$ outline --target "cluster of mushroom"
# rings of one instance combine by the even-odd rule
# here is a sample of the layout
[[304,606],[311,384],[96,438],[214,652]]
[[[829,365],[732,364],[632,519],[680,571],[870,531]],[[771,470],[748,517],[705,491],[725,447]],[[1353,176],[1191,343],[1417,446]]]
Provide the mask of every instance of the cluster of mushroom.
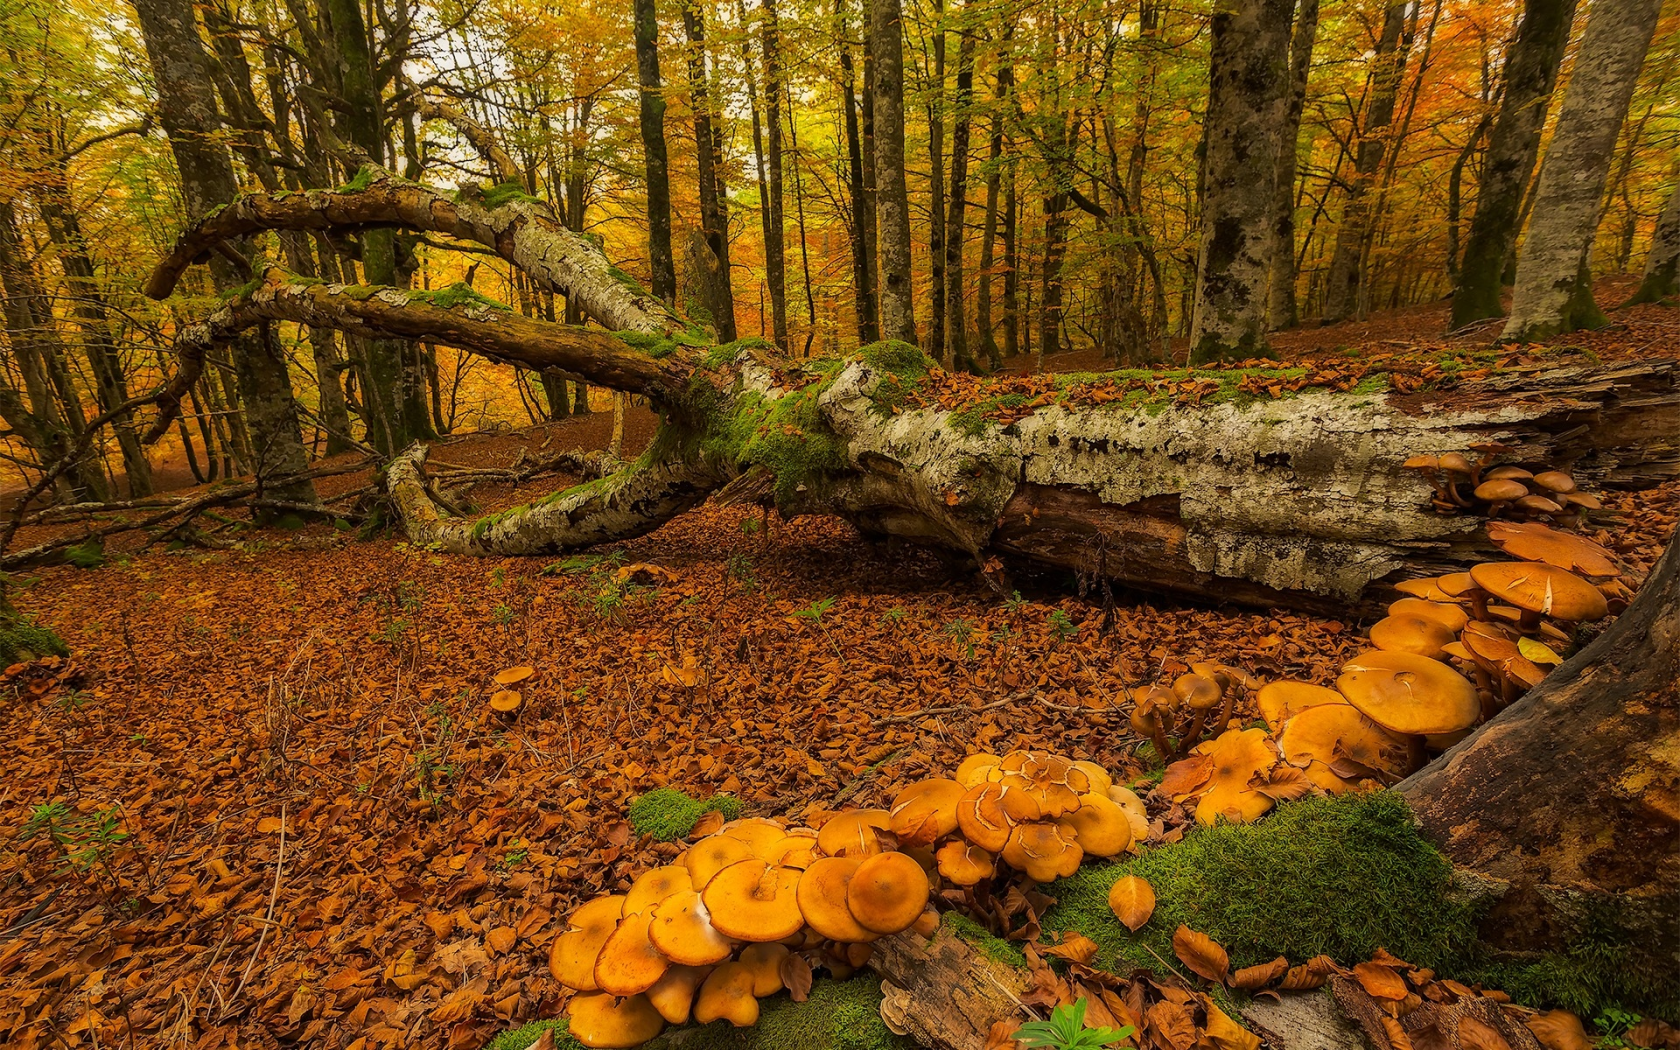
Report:
[[1205,730],[1222,729],[1230,720],[1239,691],[1258,689],[1260,681],[1239,669],[1209,662],[1197,662],[1187,672],[1177,677],[1170,687],[1160,684],[1140,686],[1132,690],[1134,705],[1130,723],[1133,731],[1150,740],[1162,761],[1169,761],[1188,752],[1199,743]]
[[1255,697],[1286,761],[1302,769],[1316,787],[1332,793],[1391,783],[1419,767],[1429,750],[1446,749],[1545,677],[1545,666],[1562,662],[1552,645],[1568,645],[1572,636],[1557,625],[1600,619],[1626,594],[1609,551],[1587,539],[1538,524],[1495,521],[1487,527],[1494,544],[1524,561],[1483,563],[1466,572],[1399,584],[1409,596],[1394,602],[1368,633],[1373,649],[1345,664],[1334,689],[1293,681],[1271,682]]
[[1575,527],[1586,510],[1602,509],[1600,500],[1580,491],[1572,476],[1559,469],[1542,469],[1537,472],[1512,464],[1493,466],[1493,459],[1510,448],[1495,442],[1471,447],[1480,457],[1473,461],[1460,453],[1412,456],[1403,463],[1404,468],[1420,471],[1429,479],[1435,491],[1431,503],[1440,513],[1475,513],[1488,517],[1535,521],[1543,519],[1565,527]]
[[1095,764],[1038,752],[968,757],[951,778],[926,779],[901,790],[890,808],[838,812],[814,830],[759,817],[736,820],[689,846],[670,863],[640,874],[625,894],[596,898],[575,910],[549,952],[550,973],[576,994],[568,1005],[571,1035],[590,1047],[630,1047],[652,1039],[667,1025],[724,1020],[741,1027],[758,1021],[759,999],[802,982],[816,966],[843,978],[868,961],[873,940],[912,928],[931,935],[939,920],[929,902],[939,886],[959,887],[972,898],[978,884],[1003,875],[999,862],[1041,883],[1072,873],[1086,854],[1106,857],[1121,853],[1148,832],[1142,801]]
[[625,894],[598,898],[577,909],[550,948],[549,969],[559,982],[579,993],[569,1002],[570,1034],[590,1047],[633,1047],[658,1035],[665,1025],[726,1020],[739,1027],[757,1022],[759,999],[780,991],[799,970],[808,975],[812,960],[846,976],[868,958],[868,941],[911,927],[924,913],[931,891],[929,876],[913,857],[886,849],[869,828],[847,834],[842,821],[826,834],[761,818],[744,818],[694,843],[669,864],[641,873]]
[[[1610,550],[1581,536],[1557,531],[1539,523],[1489,522],[1488,533],[1494,544],[1520,561],[1482,563],[1465,572],[1404,582],[1398,588],[1413,596],[1394,604],[1389,618],[1372,627],[1372,639],[1378,646],[1454,661],[1469,671],[1481,688],[1484,716],[1493,714],[1545,677],[1541,665],[1562,662],[1552,647],[1571,643],[1570,625],[1598,620],[1625,607],[1632,595],[1619,579],[1620,570]],[[1416,622],[1432,616],[1440,623],[1434,627]]]

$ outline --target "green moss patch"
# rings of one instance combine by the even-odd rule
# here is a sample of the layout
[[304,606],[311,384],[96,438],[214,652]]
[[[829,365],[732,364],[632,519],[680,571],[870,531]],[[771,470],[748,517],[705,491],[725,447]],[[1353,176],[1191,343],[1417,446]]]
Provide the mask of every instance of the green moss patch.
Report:
[[23,620],[0,621],[0,668],[16,663],[51,656],[69,656],[69,650],[61,638],[51,630]]
[[1023,967],[1028,964],[1023,949],[990,933],[976,921],[956,911],[947,911],[941,917],[941,924],[973,947],[990,960],[1012,966]]
[[[1174,960],[1171,936],[1181,922],[1211,937],[1228,950],[1234,968],[1285,956],[1297,963],[1323,952],[1344,963],[1368,959],[1379,946],[1413,963],[1446,972],[1464,967],[1476,932],[1469,909],[1451,899],[1451,867],[1417,832],[1405,802],[1390,793],[1290,802],[1259,823],[1196,828],[1179,843],[1150,850],[1120,863],[1087,866],[1050,889],[1059,902],[1041,920],[1046,931],[1077,930],[1098,943],[1101,963],[1119,971],[1131,965],[1157,969]],[[1157,907],[1149,923],[1132,935],[1117,921],[1107,904],[1108,889],[1124,874],[1147,879],[1157,895]]]
[[525,186],[517,180],[509,180],[484,190],[482,198],[485,207],[493,209],[518,201],[540,203],[539,199],[526,192]]
[[[787,1050],[912,1050],[916,1043],[892,1033],[881,1020],[879,980],[868,973],[847,981],[819,980],[814,983],[806,1003],[794,1003],[784,992],[760,1001],[761,1016],[754,1026],[736,1029],[721,1020],[705,1026],[670,1026],[664,1034],[642,1045],[643,1050]],[[563,1019],[537,1021],[503,1032],[487,1045],[487,1050],[523,1050],[552,1028],[557,1050],[580,1050],[582,1044],[569,1035],[567,1020]]]
[[477,292],[465,283],[457,282],[445,288],[431,291],[412,291],[408,293],[411,299],[419,300],[441,309],[452,309],[458,307],[477,307],[507,312],[512,312],[512,307]]
[[710,342],[701,334],[683,331],[667,335],[634,331],[621,331],[613,333],[615,337],[627,345],[657,359],[668,357],[680,347],[706,347]]
[[641,796],[631,803],[627,816],[637,835],[650,835],[660,841],[671,841],[688,835],[703,814],[714,811],[721,813],[727,821],[740,817],[741,808],[739,800],[729,795],[718,795],[699,801],[676,789],[662,786]]
[[731,412],[721,418],[713,418],[702,447],[708,454],[732,461],[742,467],[763,466],[775,476],[775,495],[783,504],[795,496],[800,485],[815,485],[822,474],[843,469],[848,464],[844,444],[831,433],[821,416],[818,400],[842,369],[843,361],[820,360],[803,363],[810,382],[781,392],[780,396],[767,396],[757,391],[744,391],[735,399]]

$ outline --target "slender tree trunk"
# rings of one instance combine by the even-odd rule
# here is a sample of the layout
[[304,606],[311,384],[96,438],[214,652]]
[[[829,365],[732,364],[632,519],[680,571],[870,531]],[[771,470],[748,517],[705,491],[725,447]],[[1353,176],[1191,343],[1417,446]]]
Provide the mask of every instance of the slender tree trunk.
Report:
[[1391,128],[1410,44],[1406,17],[1413,0],[1399,0],[1387,7],[1383,28],[1372,59],[1370,87],[1354,154],[1355,170],[1348,189],[1326,279],[1322,321],[1329,323],[1342,320],[1358,311],[1359,290],[1365,276],[1360,265],[1373,222],[1371,191],[1390,145]]
[[974,57],[977,40],[972,24],[973,13],[969,6],[972,0],[966,0],[961,19],[958,65],[954,103],[956,114],[952,132],[949,210],[945,226],[946,252],[946,287],[944,291],[946,302],[947,356],[957,369],[972,370],[973,363],[968,346],[964,300],[965,285],[963,259],[968,160],[973,94]]
[[1253,357],[1265,351],[1266,282],[1277,241],[1275,233],[1275,186],[1279,134],[1289,87],[1288,62],[1293,3],[1289,0],[1245,0],[1235,10],[1215,12],[1204,162],[1202,224],[1190,337],[1192,363]]
[[946,29],[945,24],[945,0],[933,0],[932,66],[928,95],[927,117],[929,161],[929,251],[930,285],[929,303],[930,325],[927,342],[931,353],[948,369],[953,367],[946,335],[945,269],[946,265],[946,229],[944,170]]
[[1013,23],[1006,23],[1002,31],[990,128],[986,186],[986,200],[979,265],[976,305],[976,329],[980,342],[979,353],[984,355],[989,369],[996,370],[1001,362],[992,316],[992,272],[996,263],[996,246],[1004,157],[1003,112],[1008,103],[1013,75],[1012,55]]
[[[209,78],[208,61],[190,3],[185,0],[139,0],[135,5],[157,86],[158,113],[174,154],[189,218],[197,218],[235,198],[239,190],[228,151],[215,136],[219,125]],[[260,477],[294,475],[306,469],[307,460],[284,352],[271,332],[260,328],[256,336],[243,339],[235,356],[241,398],[249,427],[253,470]],[[209,265],[218,291],[236,288],[244,279],[224,257],[216,256]],[[312,482],[293,482],[268,494],[295,503],[315,501]]]
[[[0,314],[4,317],[5,334],[25,387],[21,395],[9,386],[0,394],[0,414],[34,452],[43,471],[53,467],[70,454],[82,428],[79,404],[63,398],[55,374],[60,371],[63,350],[54,328],[55,317],[20,236],[11,201],[0,201]],[[73,500],[103,500],[106,494],[105,478],[96,453],[91,450],[64,471],[55,489],[61,497]]]
[[1671,192],[1656,225],[1641,284],[1627,304],[1663,302],[1680,294],[1680,183]]
[[[386,157],[384,105],[373,54],[372,43],[359,0],[322,0],[322,12],[329,18],[344,108],[337,113],[340,138],[358,147],[374,162],[382,164]],[[432,437],[424,374],[411,348],[382,339],[363,342],[362,398],[374,445],[389,454],[414,441]],[[368,284],[406,287],[396,236],[388,230],[373,230],[362,237],[361,269]]]
[[737,337],[732,286],[726,190],[722,179],[722,160],[709,87],[710,76],[706,59],[704,19],[697,0],[682,0],[682,12],[688,43],[687,65],[697,153],[698,189],[703,234],[711,259],[703,260],[711,293],[703,304],[712,317],[720,342],[733,342]]
[[871,0],[871,56],[874,66],[873,89],[880,283],[880,313],[883,338],[911,343],[918,342],[914,316],[908,196],[904,166],[903,39],[901,0]]
[[876,341],[883,338],[881,324],[881,282],[877,168],[875,124],[875,67],[872,36],[872,0],[862,0],[861,36],[863,43],[863,65],[860,89],[861,149],[863,172],[863,208],[867,221],[865,236],[866,267],[869,274],[870,305],[874,324],[873,334]]
[[1273,330],[1293,328],[1299,323],[1299,310],[1296,298],[1295,239],[1294,219],[1299,132],[1309,78],[1319,12],[1319,0],[1300,0],[1295,16],[1289,57],[1290,75],[1289,91],[1281,127],[1274,201],[1277,244],[1272,254],[1268,291],[1268,327]]
[[671,209],[667,151],[664,129],[665,102],[658,56],[658,27],[655,0],[633,0],[634,41],[637,60],[639,88],[639,127],[644,150],[651,289],[654,295],[674,306],[676,301],[676,286],[671,231]]
[[765,238],[766,277],[771,299],[772,325],[775,344],[785,349],[790,347],[787,314],[783,177],[782,110],[783,90],[779,22],[774,0],[761,0],[763,12],[761,39],[765,81],[764,91],[767,132],[767,212]]
[[1003,313],[1004,355],[1006,360],[1014,357],[1021,352],[1020,340],[1021,316],[1019,305],[1019,277],[1020,253],[1018,243],[1018,228],[1019,212],[1016,182],[1017,168],[1015,160],[1011,157],[1008,164],[1002,232],[1002,245],[1003,285],[1001,303]]
[[[67,165],[59,157],[45,167],[34,190],[40,213],[56,249],[72,298],[69,308],[82,334],[82,343],[95,384],[95,394],[101,411],[109,411],[128,400],[129,392],[120,354],[111,324],[108,302],[91,257],[91,253],[69,190]],[[138,433],[129,419],[112,424],[121,451],[130,497],[144,496],[153,493],[150,467]]]
[[836,0],[837,36],[840,42],[841,88],[847,151],[851,246],[853,260],[854,308],[859,342],[866,345],[880,339],[874,289],[874,278],[870,248],[874,219],[873,211],[865,181],[865,168],[859,123],[860,117],[852,45],[848,35],[846,0]]
[[1528,341],[1605,323],[1592,295],[1590,256],[1600,215],[1600,204],[1614,148],[1661,8],[1661,0],[1594,0],[1537,190],[1535,209],[1537,218],[1521,248],[1511,314],[1501,338]]
[[1453,292],[1451,326],[1456,329],[1480,320],[1504,315],[1501,292],[1507,257],[1512,253],[1522,226],[1523,201],[1539,154],[1541,135],[1574,18],[1577,0],[1528,0],[1502,75],[1501,97],[1477,184],[1475,208]]

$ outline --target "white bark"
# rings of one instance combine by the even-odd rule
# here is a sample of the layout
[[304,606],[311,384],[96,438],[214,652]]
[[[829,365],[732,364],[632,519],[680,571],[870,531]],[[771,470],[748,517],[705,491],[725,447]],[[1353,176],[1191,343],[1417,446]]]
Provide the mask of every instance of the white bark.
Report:
[[1657,22],[1662,0],[1594,0],[1552,141],[1543,164],[1528,235],[1521,246],[1511,315],[1501,337],[1507,340],[1534,340],[1590,324],[1599,316],[1590,296],[1590,254],[1600,216],[1600,204],[1616,141]]

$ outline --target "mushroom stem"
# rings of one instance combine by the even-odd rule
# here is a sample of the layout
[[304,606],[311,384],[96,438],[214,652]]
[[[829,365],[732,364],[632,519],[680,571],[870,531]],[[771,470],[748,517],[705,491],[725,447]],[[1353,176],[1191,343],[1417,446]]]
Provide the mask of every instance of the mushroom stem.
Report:
[[1487,517],[1490,519],[1496,519],[1509,501],[1497,500],[1491,503],[1487,511]]
[[1151,739],[1152,744],[1164,765],[1176,758],[1176,752],[1169,744],[1167,734],[1158,721]]
[[1487,621],[1489,617],[1487,605],[1489,596],[1488,592],[1480,588],[1473,588],[1460,595],[1460,597],[1468,598],[1471,603],[1474,619],[1481,621]]
[[1525,634],[1537,633],[1541,627],[1542,615],[1538,612],[1526,609],[1521,611],[1518,625],[1520,630]]
[[1206,714],[1205,710],[1197,709],[1186,732],[1180,741],[1180,747],[1182,751],[1187,752],[1199,742]]
[[1226,693],[1221,711],[1218,720],[1215,724],[1214,728],[1222,732],[1227,728],[1233,715],[1236,696],[1236,689],[1234,684]]

